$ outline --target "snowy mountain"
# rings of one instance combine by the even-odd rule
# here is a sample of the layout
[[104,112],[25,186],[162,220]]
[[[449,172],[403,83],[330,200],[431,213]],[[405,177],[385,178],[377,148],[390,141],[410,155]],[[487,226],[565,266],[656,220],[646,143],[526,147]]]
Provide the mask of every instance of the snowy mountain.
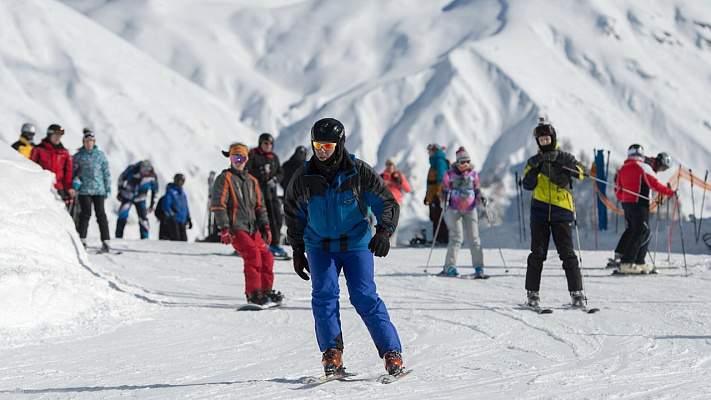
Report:
[[[466,145],[480,169],[486,186],[496,184],[499,212],[512,219],[513,174],[536,149],[529,132],[541,114],[556,125],[564,147],[590,164],[594,149],[611,150],[611,169],[623,161],[626,148],[633,142],[642,143],[650,154],[667,151],[685,167],[701,173],[709,168],[711,122],[704,107],[709,101],[711,67],[711,7],[700,1],[599,1],[595,2],[499,1],[289,1],[156,1],[68,0],[61,2],[10,1],[2,12],[4,47],[0,70],[6,95],[2,107],[6,122],[0,137],[11,144],[22,122],[34,121],[42,131],[52,122],[64,123],[70,132],[64,140],[78,147],[80,128],[87,124],[108,137],[96,143],[107,151],[115,177],[131,162],[151,157],[164,183],[176,172],[186,173],[194,221],[203,221],[207,173],[225,166],[217,151],[236,139],[255,145],[258,132],[269,131],[277,137],[275,150],[284,161],[298,144],[307,144],[309,127],[324,115],[340,118],[347,128],[349,149],[379,169],[391,155],[411,180],[415,192],[406,198],[402,226],[416,226],[427,217],[422,206],[427,168],[426,143],[437,141],[448,146],[451,159],[457,147]],[[684,206],[688,208],[689,187],[683,184]],[[590,206],[589,190],[580,190]]]
[[[667,150],[677,162],[699,174],[709,168],[711,121],[704,106],[710,103],[711,6],[704,2],[675,0],[619,1],[467,0],[442,1],[194,0],[5,0],[0,11],[0,117],[0,189],[0,377],[0,398],[206,398],[264,399],[345,398],[561,399],[578,398],[706,398],[711,391],[708,347],[711,257],[703,241],[695,241],[691,220],[677,221],[668,253],[670,223],[657,220],[650,259],[661,269],[658,276],[613,278],[604,267],[619,236],[613,215],[606,233],[592,229],[592,190],[588,180],[575,189],[580,218],[581,255],[589,304],[603,310],[594,316],[564,309],[568,298],[560,263],[552,248],[544,270],[541,300],[555,312],[545,316],[516,308],[523,300],[528,241],[519,239],[514,176],[536,149],[529,132],[541,114],[557,127],[564,147],[589,164],[594,149],[611,150],[613,171],[632,142],[641,142],[650,154]],[[194,222],[191,239],[202,234],[208,173],[227,166],[219,151],[235,140],[255,145],[259,132],[272,131],[282,161],[300,144],[307,144],[310,125],[323,116],[339,117],[347,127],[348,148],[380,170],[388,157],[395,157],[415,188],[403,207],[400,238],[407,240],[412,229],[430,225],[422,201],[427,170],[426,144],[434,141],[447,145],[451,159],[457,146],[465,145],[481,169],[486,193],[495,200],[493,228],[483,217],[480,222],[488,280],[441,279],[422,273],[430,254],[429,274],[442,268],[444,249],[398,247],[376,262],[376,283],[402,339],[406,366],[415,372],[405,380],[385,387],[374,381],[384,371],[365,328],[343,293],[341,304],[348,370],[360,373],[352,382],[335,382],[313,390],[300,390],[300,377],[320,374],[320,355],[314,338],[309,284],[297,278],[289,262],[275,263],[276,286],[289,300],[282,308],[258,313],[237,313],[232,310],[244,301],[243,261],[222,244],[139,241],[136,223],[126,228],[126,239],[110,241],[121,254],[95,255],[99,243],[95,222],[91,221],[88,252],[82,247],[70,218],[52,188],[53,176],[11,149],[23,122],[35,122],[40,139],[48,125],[59,122],[68,130],[63,140],[69,150],[80,147],[82,126],[90,126],[97,132],[97,145],[108,154],[114,181],[128,164],[150,157],[164,186],[176,172],[184,173]],[[701,214],[698,187],[694,206],[688,181],[682,181],[682,215]],[[702,232],[710,231],[711,200],[705,202]],[[118,203],[111,197],[108,204],[112,232]],[[459,260],[467,273],[468,250],[462,249]],[[659,175],[663,182],[673,177],[674,169]]]

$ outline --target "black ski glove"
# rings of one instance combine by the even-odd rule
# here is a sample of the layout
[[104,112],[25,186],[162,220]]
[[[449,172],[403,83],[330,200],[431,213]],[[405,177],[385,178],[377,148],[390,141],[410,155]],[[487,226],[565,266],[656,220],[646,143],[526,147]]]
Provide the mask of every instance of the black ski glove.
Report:
[[528,163],[529,166],[534,169],[540,169],[541,166],[544,160],[544,157],[539,153],[529,158]]
[[380,224],[376,226],[376,233],[373,237],[369,243],[368,248],[375,256],[379,257],[383,257],[387,255],[389,251],[390,246],[389,239],[392,234],[392,232],[388,226]]
[[310,280],[309,275],[305,273],[310,271],[308,261],[305,255],[305,250],[302,244],[301,246],[292,246],[293,254],[293,261],[294,269],[298,276],[302,279],[306,281]]
[[402,184],[402,179],[399,173],[395,172],[396,173],[391,174],[391,179],[397,184]]

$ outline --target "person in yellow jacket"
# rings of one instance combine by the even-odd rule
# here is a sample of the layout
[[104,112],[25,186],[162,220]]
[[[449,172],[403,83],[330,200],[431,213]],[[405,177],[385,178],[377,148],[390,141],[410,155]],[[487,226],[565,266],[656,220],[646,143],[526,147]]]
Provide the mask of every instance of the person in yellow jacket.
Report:
[[[427,188],[426,196],[424,200],[424,204],[429,206],[429,215],[433,225],[433,236],[437,231],[437,237],[433,237],[433,241],[443,245],[448,243],[448,230],[445,221],[441,217],[443,210],[440,200],[443,179],[446,172],[449,168],[448,162],[446,160],[444,151],[447,148],[436,143],[432,143],[427,147],[429,154],[430,169],[428,173]],[[439,223],[439,231],[436,230]]]
[[30,157],[32,150],[35,145],[32,141],[34,137],[36,129],[34,125],[29,123],[22,124],[20,139],[11,146],[27,158],[31,158]]

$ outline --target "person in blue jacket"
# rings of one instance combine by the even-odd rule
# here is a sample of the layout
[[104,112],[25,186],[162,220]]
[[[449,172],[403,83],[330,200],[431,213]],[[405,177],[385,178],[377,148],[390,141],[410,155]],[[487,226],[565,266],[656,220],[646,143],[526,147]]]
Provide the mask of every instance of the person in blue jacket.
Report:
[[[130,211],[131,205],[135,205],[139,219],[139,229],[141,239],[149,239],[149,228],[148,213],[153,212],[158,188],[158,180],[150,161],[145,159],[135,164],[129,165],[126,169],[120,176],[118,180],[118,193],[117,198],[121,203],[116,229],[116,238],[122,238],[124,230]],[[149,190],[151,193],[150,204],[147,208],[146,203]]]
[[179,173],[174,176],[173,183],[168,185],[167,192],[163,201],[163,218],[162,223],[166,224],[170,241],[187,241],[187,235],[186,228],[191,230],[192,226],[187,198],[183,189],[185,178],[184,174]]
[[[311,131],[311,142],[314,154],[294,175],[286,190],[284,204],[288,238],[292,246],[294,269],[303,280],[312,280],[312,308],[318,345],[323,354],[322,363],[326,375],[337,375],[343,372],[342,354],[344,347],[339,312],[339,276],[342,270],[345,276],[351,303],[366,325],[380,357],[385,360],[385,367],[390,375],[399,375],[402,371],[401,342],[384,303],[377,294],[374,279],[374,256],[385,257],[390,249],[389,238],[396,228],[399,214],[399,205],[382,179],[370,166],[349,153],[345,147],[345,130],[341,122],[331,117],[316,121]],[[373,238],[367,216],[369,207],[377,219],[376,232]]]
[[102,244],[101,252],[109,252],[108,240],[110,240],[109,227],[104,205],[106,199],[110,194],[110,173],[108,160],[103,152],[95,146],[95,134],[90,128],[84,128],[83,145],[73,157],[73,185],[77,190],[80,212],[77,229],[82,243],[86,248],[86,239],[89,222],[92,214],[92,204],[96,213],[96,219],[99,227]]

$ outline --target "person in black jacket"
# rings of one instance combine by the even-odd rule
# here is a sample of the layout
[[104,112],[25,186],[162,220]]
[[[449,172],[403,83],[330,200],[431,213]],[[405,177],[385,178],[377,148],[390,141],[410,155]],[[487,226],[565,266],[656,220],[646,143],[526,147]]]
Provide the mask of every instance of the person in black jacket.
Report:
[[277,194],[276,187],[282,178],[282,171],[280,162],[278,157],[273,151],[274,139],[272,135],[268,133],[262,133],[259,138],[259,146],[250,151],[246,167],[249,174],[256,178],[262,193],[271,229],[272,243],[269,249],[274,255],[285,257],[286,253],[280,246],[280,233],[283,222],[283,217],[280,203]]
[[293,175],[297,170],[300,167],[305,163],[307,155],[307,151],[306,147],[302,146],[298,146],[295,151],[291,158],[282,165],[283,176],[280,182],[280,184],[285,191]]

